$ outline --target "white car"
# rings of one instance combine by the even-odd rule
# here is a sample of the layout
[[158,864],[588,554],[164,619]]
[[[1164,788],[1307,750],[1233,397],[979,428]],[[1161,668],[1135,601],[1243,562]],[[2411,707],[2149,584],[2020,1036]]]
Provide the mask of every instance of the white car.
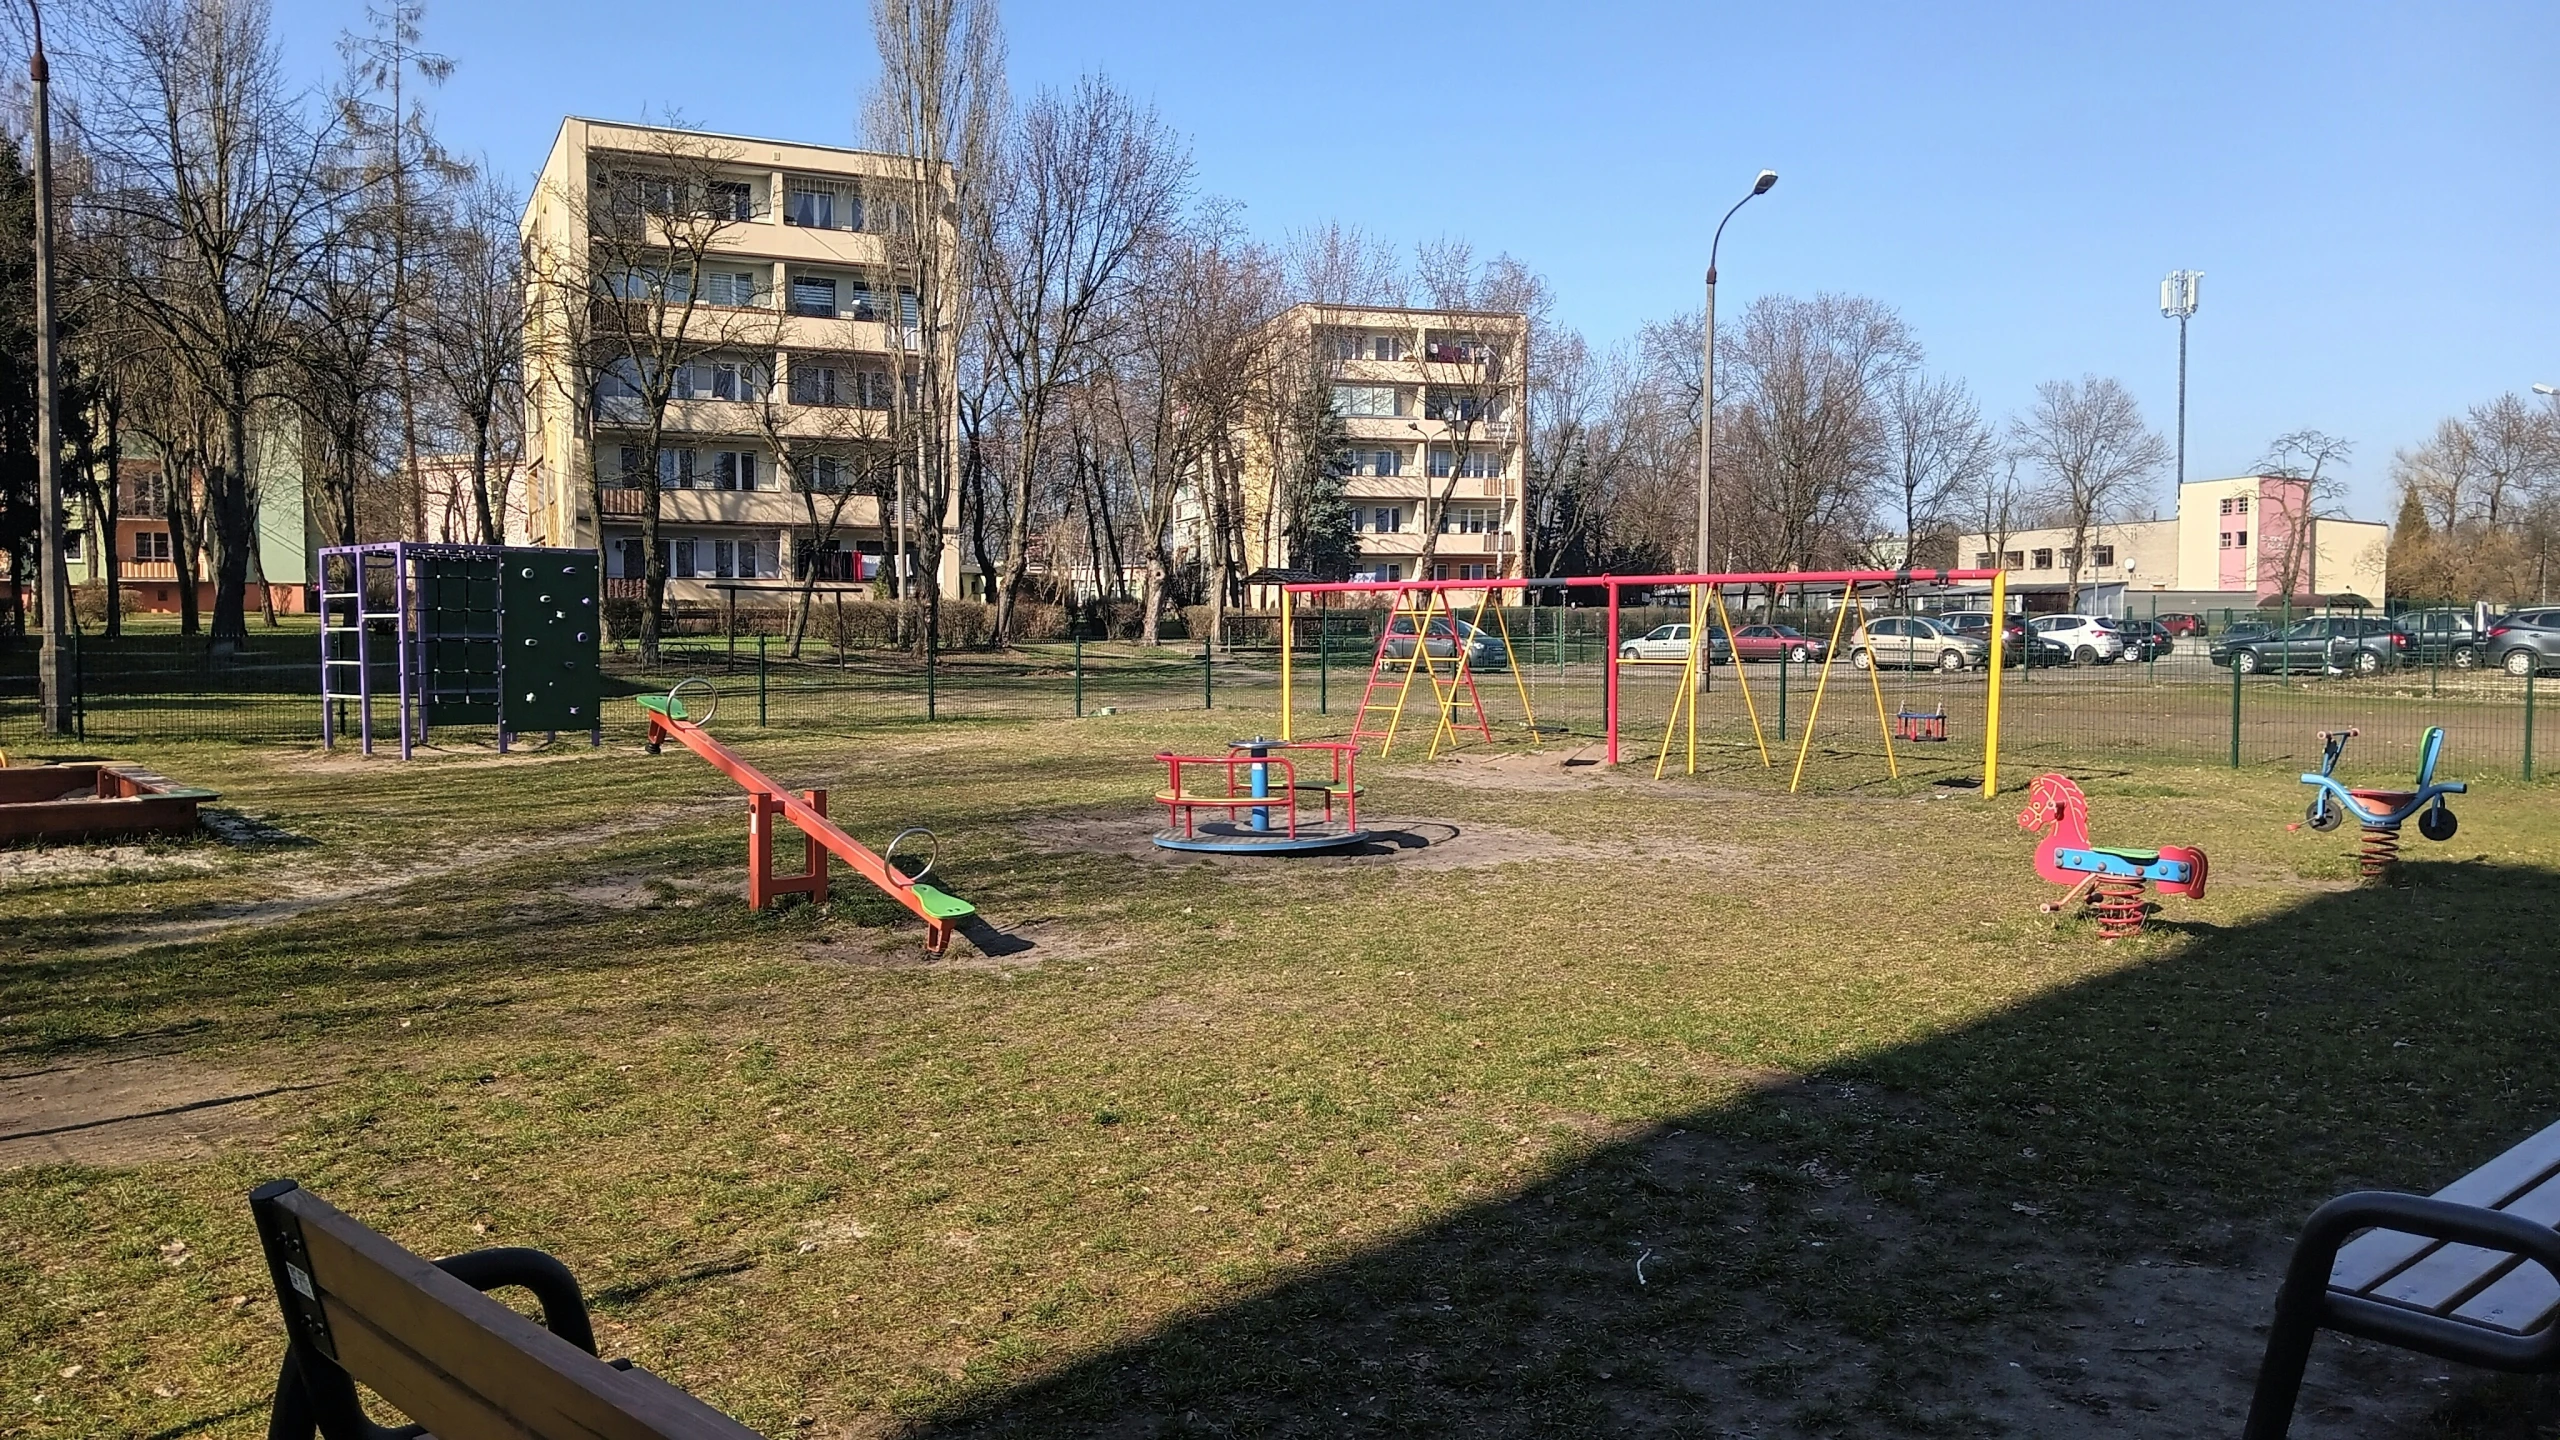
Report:
[[[1680,623],[1659,625],[1644,635],[1626,640],[1620,646],[1621,661],[1687,662],[1691,647],[1691,625]],[[1710,665],[1726,664],[1730,658],[1730,642],[1722,630],[1711,626],[1707,632],[1706,659]]]
[[2112,664],[2126,653],[2127,639],[2111,617],[2073,614],[2036,616],[2028,622],[2036,633],[2068,647],[2075,663]]

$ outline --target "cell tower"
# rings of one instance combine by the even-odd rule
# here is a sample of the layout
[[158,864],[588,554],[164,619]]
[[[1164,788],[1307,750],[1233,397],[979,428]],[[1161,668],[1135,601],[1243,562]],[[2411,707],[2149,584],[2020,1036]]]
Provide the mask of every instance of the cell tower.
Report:
[[2185,479],[2185,441],[2188,320],[2196,313],[2199,302],[2199,284],[2203,271],[2179,270],[2170,273],[2161,283],[2160,306],[2163,317],[2177,319],[2179,327],[2177,450],[2177,482],[2182,487]]

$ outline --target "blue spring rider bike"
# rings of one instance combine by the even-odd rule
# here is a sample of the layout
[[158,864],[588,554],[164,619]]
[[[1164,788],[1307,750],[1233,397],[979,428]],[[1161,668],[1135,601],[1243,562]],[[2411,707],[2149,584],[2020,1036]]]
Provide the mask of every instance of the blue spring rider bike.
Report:
[[2433,777],[2443,745],[2443,728],[2430,726],[2423,739],[2414,790],[2349,789],[2332,777],[2348,741],[2360,733],[2356,728],[2319,732],[2326,750],[2320,772],[2301,776],[2302,782],[2319,788],[2306,810],[2305,823],[2315,831],[2330,832],[2350,818],[2368,832],[2396,832],[2403,823],[2415,816],[2420,833],[2429,841],[2444,842],[2456,835],[2458,820],[2445,802],[2445,796],[2467,793],[2461,781],[2436,781]]

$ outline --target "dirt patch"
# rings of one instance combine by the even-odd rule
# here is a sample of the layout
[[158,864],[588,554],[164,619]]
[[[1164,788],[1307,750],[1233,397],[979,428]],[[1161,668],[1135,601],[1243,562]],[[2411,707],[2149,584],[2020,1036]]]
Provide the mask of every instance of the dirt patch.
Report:
[[698,906],[718,894],[736,892],[738,885],[699,879],[677,879],[650,872],[624,872],[572,885],[556,892],[560,898],[582,905],[621,910]]
[[0,887],[100,878],[112,872],[143,872],[151,879],[185,873],[200,873],[217,868],[214,856],[177,852],[136,844],[107,844],[103,845],[66,845],[0,850]]
[[[1393,866],[1434,871],[1490,867],[1515,862],[1620,862],[1645,859],[1675,859],[1684,863],[1741,868],[1749,863],[1747,853],[1740,848],[1679,837],[1632,842],[1582,840],[1533,829],[1472,821],[1460,822],[1400,817],[1367,822],[1371,840],[1339,851],[1284,857],[1298,866]],[[1277,864],[1283,857],[1208,854],[1164,849],[1153,844],[1152,816],[1130,813],[1116,816],[1075,815],[1046,817],[1020,824],[1017,830],[1036,847],[1051,852],[1102,854],[1166,866],[1209,864],[1255,868]]]
[[1069,964],[1088,965],[1115,956],[1128,948],[1124,942],[1099,939],[1054,920],[1034,919],[1000,932],[989,926],[959,932],[945,955],[937,958],[923,951],[920,932],[908,924],[875,929],[836,925],[827,936],[800,948],[801,956],[818,963],[873,968],[919,968],[963,972],[1006,972]]
[[50,1163],[113,1165],[210,1157],[221,1142],[256,1130],[267,1122],[269,1100],[316,1087],[317,1081],[281,1082],[202,1068],[168,1056],[142,1056],[79,1062],[0,1077],[0,1162],[0,1170]]

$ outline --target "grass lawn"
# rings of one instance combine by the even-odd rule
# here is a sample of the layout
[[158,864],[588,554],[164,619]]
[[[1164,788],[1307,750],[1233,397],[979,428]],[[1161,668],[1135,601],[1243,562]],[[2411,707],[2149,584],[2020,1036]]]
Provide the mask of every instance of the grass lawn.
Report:
[[[159,771],[224,791],[227,838],[0,857],[0,1436],[258,1435],[282,1340],[243,1195],[284,1174],[422,1254],[519,1243],[558,1253],[589,1287],[601,1340],[772,1435],[2231,1435],[2292,1229],[2319,1199],[2362,1185],[2431,1190],[2560,1114],[2560,1046],[2551,1045],[2560,815],[2547,789],[2481,780],[2451,845],[2417,843],[2401,887],[2353,888],[2350,836],[2286,832],[2307,793],[2284,774],[2139,762],[2083,771],[2101,844],[2202,844],[2213,887],[2121,945],[2043,913],[2017,808],[1920,780],[1807,799],[1722,756],[1697,781],[1608,774],[1564,749],[1370,765],[1364,814],[1417,844],[1388,856],[1257,862],[1172,858],[1145,846],[1158,748],[1204,749],[1265,721],[1253,711],[754,729],[719,725],[777,779],[831,788],[835,816],[875,845],[908,824],[940,833],[939,881],[1030,948],[926,963],[905,912],[847,885],[830,906],[747,912],[739,794],[694,757],[630,744],[397,761],[203,744],[131,750]],[[2528,1436],[2558,1415],[2535,1390],[2324,1338],[2296,1434]]]

